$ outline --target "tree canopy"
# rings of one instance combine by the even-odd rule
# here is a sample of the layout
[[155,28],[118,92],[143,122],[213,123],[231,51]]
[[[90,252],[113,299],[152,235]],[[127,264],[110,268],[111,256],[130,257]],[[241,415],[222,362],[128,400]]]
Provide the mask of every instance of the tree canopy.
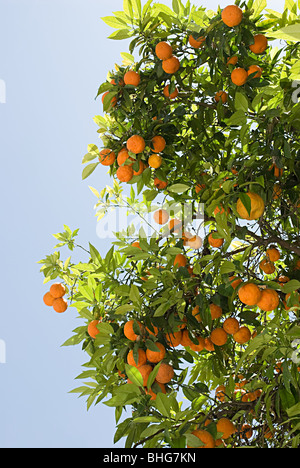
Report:
[[[141,220],[140,228],[130,221],[114,234],[109,251],[102,256],[95,245],[78,245],[79,228],[73,231],[67,226],[54,236],[58,241],[53,253],[40,261],[45,284],[54,281],[43,301],[58,312],[76,310],[81,323],[64,345],[80,345],[87,356],[83,371],[76,377],[85,383],[71,391],[86,398],[87,407],[101,403],[115,408],[116,430],[114,442],[124,438],[125,447],[187,447],[228,448],[244,446],[259,448],[297,448],[300,440],[300,245],[299,237],[300,182],[300,70],[299,66],[300,36],[299,1],[287,0],[282,13],[269,9],[265,0],[240,1],[216,12],[178,0],[173,0],[172,9],[161,3],[124,0],[123,10],[101,19],[116,30],[108,37],[113,40],[129,40],[129,51],[122,53],[122,63],[111,69],[95,96],[102,103],[103,113],[94,117],[101,144],[88,144],[88,152],[83,158],[83,181],[94,171],[109,171],[113,187],[91,188],[96,198],[96,216],[100,225],[112,211],[123,207]],[[65,249],[82,251],[82,262],[73,263],[72,256],[62,259]]]

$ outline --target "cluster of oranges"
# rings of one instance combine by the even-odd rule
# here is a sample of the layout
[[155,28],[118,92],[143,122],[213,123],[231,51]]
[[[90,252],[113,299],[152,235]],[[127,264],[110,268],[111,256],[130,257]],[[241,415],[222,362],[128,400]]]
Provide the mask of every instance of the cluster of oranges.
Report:
[[52,306],[54,310],[58,313],[62,313],[66,311],[68,307],[68,304],[66,300],[63,296],[66,294],[66,289],[64,285],[65,284],[60,283],[56,283],[52,284],[49,291],[44,294],[43,299],[44,303],[48,306]]

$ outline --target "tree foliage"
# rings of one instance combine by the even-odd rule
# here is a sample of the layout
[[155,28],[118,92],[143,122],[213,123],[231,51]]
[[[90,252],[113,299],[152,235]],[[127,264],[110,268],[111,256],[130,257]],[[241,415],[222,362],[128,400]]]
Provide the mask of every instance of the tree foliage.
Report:
[[[115,408],[116,428],[114,443],[125,437],[125,447],[200,447],[204,443],[194,434],[197,428],[210,432],[218,447],[297,448],[300,440],[299,312],[300,266],[299,218],[300,206],[300,105],[298,99],[300,20],[297,2],[286,0],[283,14],[268,8],[265,0],[236,1],[243,11],[243,22],[232,28],[223,23],[221,8],[216,12],[176,0],[171,8],[151,0],[142,5],[140,0],[124,0],[123,10],[101,19],[116,30],[109,37],[114,40],[130,39],[129,52],[121,53],[123,62],[108,74],[107,80],[99,86],[96,99],[102,98],[104,115],[94,117],[102,143],[88,145],[82,176],[84,180],[95,170],[104,170],[98,154],[105,147],[118,155],[132,135],[143,136],[146,146],[142,154],[129,153],[135,172],[143,161],[143,172],[124,184],[117,179],[117,160],[108,168],[114,187],[90,188],[95,193],[98,222],[113,209],[122,206],[145,221],[148,214],[162,207],[175,219],[183,206],[192,215],[179,234],[174,227],[155,225],[150,235],[132,224],[115,234],[111,249],[103,257],[95,246],[83,247],[77,243],[78,230],[72,232],[69,227],[55,236],[58,241],[54,253],[41,260],[45,283],[59,278],[67,287],[69,304],[77,310],[81,323],[64,345],[80,345],[88,357],[83,372],[76,378],[86,382],[72,391],[86,398],[88,408],[101,402]],[[153,363],[146,387],[139,368],[126,362],[130,350],[136,363],[139,351],[156,350],[158,341],[166,350],[163,362],[172,366],[175,374],[162,391],[156,379],[162,362]],[[241,301],[240,290],[246,284],[258,286],[260,291],[273,290],[280,302],[270,311]],[[221,329],[229,316],[251,332],[251,338],[241,344],[228,333],[225,344],[208,347],[212,331]],[[180,69],[172,74],[166,73],[154,49],[160,41],[168,41],[180,63]],[[231,72],[238,67],[248,70],[251,65],[259,65],[263,76],[249,75],[245,84],[239,87],[231,81]],[[264,205],[263,214],[254,220],[241,219],[237,203],[239,199],[249,215],[254,207],[251,193],[258,194]],[[167,141],[159,168],[149,166],[149,157],[153,153],[152,138],[159,135]],[[258,56],[249,49],[258,33],[268,37],[268,49]],[[73,263],[71,257],[61,261],[62,248],[83,250],[83,262]],[[222,417],[234,422],[235,432],[226,440],[217,423]],[[170,342],[170,333],[182,334],[185,329],[192,345],[184,346]],[[123,77],[128,70],[134,70],[142,78],[137,86],[124,84]],[[136,340],[124,336],[124,327],[132,319]],[[195,49],[189,42],[191,38],[205,37],[204,46]],[[219,248],[212,247],[208,240],[208,233],[223,241]],[[179,89],[175,100],[165,96],[162,91],[169,84],[169,94]],[[174,262],[177,254],[183,254],[187,263],[178,267]],[[210,304],[220,307],[221,315],[213,319]],[[192,242],[199,239],[199,215],[201,229],[206,235],[199,246]],[[88,330],[90,322],[96,323],[97,333],[93,339]],[[227,101],[215,100],[218,91],[226,92]],[[156,187],[155,179],[166,182],[164,190]],[[236,65],[227,62],[234,56],[239,57]],[[270,248],[280,255],[272,261]],[[200,351],[196,347],[200,339],[205,343]],[[248,425],[253,433],[246,435]],[[267,271],[261,261],[271,267]]]

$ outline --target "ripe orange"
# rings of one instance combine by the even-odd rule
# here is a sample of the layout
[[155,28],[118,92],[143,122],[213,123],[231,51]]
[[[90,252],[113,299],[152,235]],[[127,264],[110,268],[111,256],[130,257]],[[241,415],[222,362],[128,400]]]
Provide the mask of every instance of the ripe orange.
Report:
[[201,36],[196,39],[195,40],[192,34],[191,34],[188,39],[189,43],[193,48],[197,49],[204,46],[206,38],[203,36]]
[[171,99],[174,99],[178,96],[179,92],[177,86],[175,89],[170,95],[169,90],[169,85],[166,85],[163,90],[163,92],[164,96]]
[[218,231],[213,231],[215,232],[210,233],[208,237],[208,241],[209,245],[215,248],[218,248],[222,246],[224,242],[224,239],[222,238],[215,238],[214,239],[213,234],[217,232]]
[[158,154],[152,154],[148,159],[148,163],[150,167],[157,169],[162,165],[162,161],[163,161],[162,157]]
[[173,51],[172,46],[166,42],[165,41],[161,41],[156,45],[155,50],[156,56],[161,60],[166,60],[172,57]]
[[226,103],[228,100],[228,94],[224,91],[219,91],[215,94],[215,98],[216,102],[219,102],[220,100],[221,99],[223,103]]
[[231,80],[236,86],[240,86],[244,85],[247,81],[248,77],[248,74],[246,70],[240,67],[238,67],[233,70],[231,74]]
[[152,366],[148,364],[144,364],[144,365],[138,367],[138,369],[140,372],[142,376],[143,380],[143,386],[146,387],[147,385],[148,380],[149,376],[152,371]]
[[174,265],[175,266],[177,266],[177,268],[181,267],[185,267],[187,263],[187,261],[186,257],[182,254],[178,254],[175,256]]
[[275,272],[275,267],[274,263],[267,259],[263,259],[260,263],[259,266],[262,271],[267,274],[271,274]]
[[214,346],[213,342],[212,342],[210,337],[206,337],[204,341],[204,346],[206,350],[211,352],[215,350]]
[[64,296],[66,292],[66,290],[65,286],[61,283],[56,283],[52,284],[49,291],[52,297],[53,296],[55,298],[60,298]]
[[233,317],[230,317],[225,320],[223,324],[223,328],[227,334],[233,335],[234,334],[238,331],[240,327],[237,319]]
[[159,349],[159,351],[153,351],[149,349],[146,350],[146,356],[149,362],[153,363],[157,363],[163,360],[165,356],[166,352],[164,345],[158,342],[155,342],[155,344]]
[[166,342],[172,347],[176,347],[180,345],[182,337],[182,332],[181,330],[173,332],[169,333],[168,332],[165,336]]
[[169,219],[169,214],[167,210],[163,209],[158,209],[160,210],[155,211],[153,215],[153,217],[154,221],[158,224],[163,225],[167,223]]
[[235,333],[233,335],[233,340],[240,344],[243,344],[247,342],[251,339],[251,333],[249,329],[245,326],[243,326],[239,328],[239,330]]
[[241,287],[238,292],[239,299],[245,304],[251,306],[253,306],[257,304],[261,297],[261,291],[256,284],[252,283],[246,283],[241,286]]
[[138,154],[143,152],[145,148],[145,142],[144,138],[139,135],[133,135],[127,140],[126,147],[127,145],[127,150],[135,154]]
[[177,72],[179,70],[180,66],[180,62],[177,57],[173,56],[166,60],[163,60],[162,63],[162,67],[165,72],[169,74],[173,74]]
[[137,367],[139,367],[145,364],[146,364],[147,360],[146,354],[144,350],[140,348],[138,350],[138,362],[137,364],[134,358],[133,351],[131,349],[127,355],[127,363],[132,366]]
[[53,308],[56,312],[61,313],[65,312],[66,311],[68,307],[68,303],[67,302],[63,297],[58,297],[60,298],[56,298],[53,303]]
[[220,328],[215,328],[211,333],[210,338],[213,344],[219,346],[220,346],[224,345],[227,341],[228,336],[224,329]]
[[279,303],[279,296],[277,292],[275,290],[271,289],[263,289],[261,293],[261,297],[260,299],[257,303],[257,305],[261,310],[266,311],[272,311],[276,309],[278,307]]
[[190,247],[195,250],[200,249],[203,243],[201,237],[197,235],[191,237],[189,237],[186,243],[186,245]]
[[220,385],[215,389],[215,393],[216,399],[220,401],[220,402],[224,402],[225,401],[226,391],[226,387],[224,385]]
[[142,174],[146,167],[145,163],[144,162],[140,160],[139,163],[139,168],[138,170],[134,170],[133,168],[133,174],[134,176],[138,176]]
[[45,304],[46,305],[48,306],[52,306],[55,299],[50,293],[51,292],[46,292],[44,296],[43,295],[43,300]]
[[134,248],[135,247],[141,249],[139,241],[136,241],[131,244]]
[[124,76],[124,81],[125,85],[129,85],[138,86],[140,83],[141,79],[139,73],[136,72],[131,70],[131,71],[126,72]]
[[268,256],[270,261],[273,262],[278,261],[280,257],[280,253],[278,249],[274,247],[271,247],[266,250],[267,257]]
[[276,200],[279,198],[282,193],[282,190],[278,182],[273,185],[273,199]]
[[174,218],[169,221],[168,226],[169,230],[173,232],[174,233],[178,233],[180,232],[182,227],[182,223],[181,220],[177,219],[178,218]]
[[150,147],[151,151],[155,153],[159,153],[163,151],[165,149],[166,143],[165,139],[161,136],[156,136],[151,139],[152,144],[152,147]]
[[96,337],[100,332],[97,326],[100,322],[100,320],[92,320],[88,325],[87,331],[90,337],[91,337],[95,339]]
[[225,24],[229,27],[233,27],[238,26],[241,22],[243,18],[243,12],[239,6],[235,5],[228,5],[223,9],[222,14],[222,19]]
[[[215,448],[215,441],[213,437],[208,431],[204,430],[201,430],[197,429],[199,430],[195,430],[191,433],[195,436],[204,444],[196,448]],[[194,448],[191,446],[186,446],[189,448]]]
[[117,162],[119,166],[120,166],[124,165],[125,161],[127,163],[130,161],[134,161],[131,163],[126,165],[132,166],[135,160],[131,157],[130,157],[126,148],[123,148],[118,154],[117,158]]
[[[150,394],[151,396],[151,400],[156,400],[157,396],[157,394],[152,388],[148,389],[146,386],[145,389],[146,394]],[[161,390],[162,393],[166,394],[166,390],[165,385],[158,382],[156,382],[159,386]]]
[[196,344],[193,342],[189,345],[192,350],[195,351],[201,352],[204,349],[205,345],[205,341],[203,337],[198,336],[197,335],[196,340],[198,343]]
[[228,438],[237,431],[236,427],[235,426],[229,419],[224,417],[224,418],[219,419],[217,422],[217,432],[223,433],[222,438],[222,439],[226,439]]
[[117,177],[119,181],[124,182],[128,182],[132,179],[133,175],[133,169],[131,165],[129,166],[121,166],[117,169],[116,173],[116,177]]
[[165,384],[171,381],[174,376],[174,370],[172,366],[168,364],[162,362],[160,365],[158,372],[156,376],[156,381],[160,383]]
[[240,437],[244,439],[250,439],[252,437],[253,433],[252,427],[248,424],[243,424],[241,428],[241,433]]
[[189,333],[187,329],[186,329],[182,331],[181,342],[180,341],[181,346],[187,347],[188,345],[190,348],[193,343],[189,336]]
[[248,197],[249,196],[251,203],[250,216],[246,208],[240,198],[238,199],[236,207],[238,213],[240,217],[240,218],[248,220],[255,220],[260,218],[264,212],[265,208],[265,204],[261,196],[256,193],[252,192],[247,192]]
[[268,41],[265,35],[261,34],[258,34],[254,36],[254,44],[250,45],[249,47],[252,52],[256,54],[260,54],[264,53],[268,46]]
[[211,314],[212,319],[214,320],[222,316],[222,308],[219,306],[213,303],[212,302],[209,306]]
[[262,75],[262,68],[257,65],[251,65],[248,70],[248,76],[256,72],[256,74],[251,77],[253,78],[260,78]]
[[201,318],[199,306],[198,305],[194,307],[192,311],[192,314],[196,319],[199,323],[203,321],[202,320]]
[[[135,324],[135,320],[131,320],[127,322],[126,322],[124,326],[124,334],[130,341],[134,341],[137,339],[138,335],[134,332],[133,327],[134,322]],[[141,323],[138,320],[137,323],[142,334],[142,332],[143,328]]]
[[242,280],[239,278],[235,276],[231,276],[229,279],[231,283],[232,288],[235,289],[242,283]]
[[154,179],[154,185],[157,189],[162,190],[166,188],[168,184],[168,182],[167,181],[163,181],[159,179],[156,176]]
[[238,56],[233,56],[229,58],[228,57],[227,64],[228,65],[233,65],[235,66],[237,64],[238,60]]
[[279,168],[274,162],[270,167],[269,170],[273,172],[275,177],[278,178],[280,178],[283,174],[283,168]]
[[116,158],[116,156],[114,152],[110,149],[103,149],[99,154],[99,160],[101,164],[105,166],[109,166],[113,164]]

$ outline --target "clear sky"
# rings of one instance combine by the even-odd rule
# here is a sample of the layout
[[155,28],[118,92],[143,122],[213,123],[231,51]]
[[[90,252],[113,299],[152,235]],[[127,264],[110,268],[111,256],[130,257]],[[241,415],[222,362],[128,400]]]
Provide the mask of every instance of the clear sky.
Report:
[[[5,344],[5,363],[0,363],[0,446],[4,448],[101,447],[112,447],[115,428],[114,410],[101,404],[86,411],[85,400],[67,392],[81,383],[73,379],[82,371],[81,365],[88,360],[79,347],[60,347],[62,343],[72,335],[72,330],[80,324],[74,309],[70,309],[64,314],[57,314],[43,305],[42,298],[47,289],[36,262],[52,251],[55,241],[51,234],[61,231],[63,224],[80,229],[80,242],[86,245],[89,241],[104,254],[110,247],[109,242],[97,238],[93,206],[96,199],[89,189],[88,184],[100,189],[112,181],[100,167],[87,181],[81,181],[81,161],[89,143],[97,143],[97,129],[92,118],[102,112],[101,100],[94,100],[99,84],[106,80],[107,71],[113,69],[115,61],[121,63],[120,52],[126,52],[128,41],[113,41],[106,38],[113,30],[104,24],[100,18],[122,9],[123,0],[0,0],[0,147],[2,180],[0,185],[2,222],[0,231],[2,267],[1,280],[0,344]],[[200,2],[196,0],[193,3],[213,9],[226,6],[229,1],[204,0]],[[269,4],[272,9],[283,11],[284,0],[273,0]],[[5,104],[2,100],[3,82],[6,88]],[[159,1],[170,6],[171,0]]]

